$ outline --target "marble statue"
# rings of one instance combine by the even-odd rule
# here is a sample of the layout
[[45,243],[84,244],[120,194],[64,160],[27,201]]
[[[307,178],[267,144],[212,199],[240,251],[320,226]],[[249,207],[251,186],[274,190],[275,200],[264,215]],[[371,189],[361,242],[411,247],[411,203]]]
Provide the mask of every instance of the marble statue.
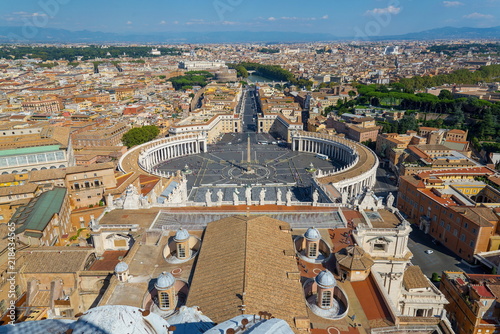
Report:
[[282,192],[280,188],[279,187],[276,194],[277,200],[277,205],[282,205]]
[[265,188],[262,188],[259,195],[260,203],[260,205],[263,205],[265,200],[266,190]]
[[319,193],[318,193],[317,189],[315,189],[312,195],[313,199],[313,205],[315,206],[318,202],[319,197]]
[[389,193],[387,196],[386,203],[388,208],[393,208],[394,200],[395,199],[392,193]]
[[251,197],[251,193],[252,191],[251,186],[248,186],[245,191],[245,194],[247,205],[251,205],[252,200]]
[[211,198],[212,192],[211,193],[210,189],[207,189],[207,190],[205,194],[205,198],[206,206],[211,206],[212,204]]
[[221,189],[219,189],[217,193],[217,205],[220,206],[222,205],[223,197],[223,193]]
[[286,195],[286,204],[287,206],[291,206],[292,196],[292,191],[289,189],[288,188]]
[[238,193],[239,195],[238,189],[237,191],[236,187],[233,193],[233,205],[235,205],[235,206],[239,205],[239,198]]

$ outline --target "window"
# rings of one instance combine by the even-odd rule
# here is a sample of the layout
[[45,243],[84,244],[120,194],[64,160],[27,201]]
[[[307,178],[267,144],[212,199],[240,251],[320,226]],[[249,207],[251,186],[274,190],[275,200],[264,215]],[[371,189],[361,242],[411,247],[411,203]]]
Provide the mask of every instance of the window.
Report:
[[468,227],[468,223],[464,223],[464,228],[467,229]]
[[444,222],[442,219],[439,224],[440,226],[444,226]]
[[457,229],[454,229],[453,234],[455,236],[459,235],[458,234],[458,233]]
[[450,231],[451,227],[450,224],[447,224],[446,229],[448,231]]
[[472,231],[473,234],[476,234],[477,232],[476,228],[473,228]]
[[327,290],[328,291],[323,291],[322,294],[321,307],[326,308],[332,307],[331,306],[331,291]]
[[469,245],[472,249],[474,246],[474,241],[470,241]]
[[317,244],[315,243],[311,243],[309,246],[309,255],[307,256],[312,257],[316,257],[317,255]]
[[461,241],[465,241],[466,239],[465,234],[461,234],[460,239]]
[[385,251],[385,244],[377,243],[379,244],[374,244],[374,251]]
[[159,292],[159,304],[160,308],[164,309],[168,309],[170,307],[170,303],[169,296],[167,292]]
[[178,244],[178,248],[177,246],[178,252],[178,258],[185,258],[186,256],[186,250],[184,245],[182,244]]

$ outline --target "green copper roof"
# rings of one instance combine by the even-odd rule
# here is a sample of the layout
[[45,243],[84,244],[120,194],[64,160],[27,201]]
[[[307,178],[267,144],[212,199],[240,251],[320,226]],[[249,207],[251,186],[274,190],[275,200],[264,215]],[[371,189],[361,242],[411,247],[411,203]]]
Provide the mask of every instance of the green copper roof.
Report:
[[0,157],[5,156],[20,155],[38,153],[57,151],[60,149],[60,145],[47,145],[45,146],[40,146],[30,147],[15,149],[1,150],[0,153]]
[[16,234],[21,233],[26,230],[43,231],[54,214],[60,212],[66,193],[66,188],[55,188],[55,189],[42,193],[41,195],[33,199],[25,206],[19,208],[13,216],[11,220],[14,221],[17,227]]

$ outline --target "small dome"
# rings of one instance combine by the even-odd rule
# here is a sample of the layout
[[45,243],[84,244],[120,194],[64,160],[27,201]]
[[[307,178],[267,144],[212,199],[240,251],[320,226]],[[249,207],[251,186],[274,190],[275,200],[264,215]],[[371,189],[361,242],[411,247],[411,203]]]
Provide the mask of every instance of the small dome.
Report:
[[317,241],[321,239],[321,236],[319,232],[316,228],[312,227],[309,227],[304,235],[305,238],[311,241]]
[[318,285],[323,288],[332,288],[336,286],[337,284],[336,280],[331,272],[327,270],[323,270],[325,271],[320,272],[316,278],[315,280]]
[[163,290],[167,289],[172,286],[175,282],[176,279],[174,277],[171,273],[167,272],[162,272],[157,279],[156,283],[155,284],[155,288],[158,290]]
[[189,232],[186,230],[182,228],[180,228],[176,233],[174,239],[174,241],[182,241],[187,240],[190,236]]
[[129,267],[128,266],[126,262],[120,261],[115,267],[115,269],[114,269],[116,273],[122,273],[128,270]]

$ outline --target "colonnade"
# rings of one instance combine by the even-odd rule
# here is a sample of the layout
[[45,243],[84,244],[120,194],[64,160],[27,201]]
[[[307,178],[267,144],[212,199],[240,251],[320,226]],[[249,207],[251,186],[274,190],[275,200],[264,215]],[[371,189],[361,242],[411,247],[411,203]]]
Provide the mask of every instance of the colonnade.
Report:
[[148,173],[154,174],[153,170],[155,166],[165,161],[179,157],[195,154],[207,151],[207,139],[206,135],[198,134],[184,134],[155,140],[138,146],[126,152],[121,158],[118,167],[123,172],[139,171],[142,170]]
[[353,162],[357,155],[354,149],[341,143],[333,141],[326,141],[320,138],[302,137],[293,138],[293,146],[294,150],[301,152],[307,152],[326,155],[332,160],[339,160],[347,164]]
[[[358,143],[342,138],[336,136],[300,131],[292,134],[292,148],[294,151],[307,152],[326,155],[331,160],[336,161],[340,161],[346,165],[336,171],[315,178],[318,187],[327,192],[329,188],[325,184],[329,184],[335,188],[342,197],[342,201],[355,197],[363,193],[365,189],[374,187],[376,180],[376,170],[378,166],[378,159],[372,151]],[[332,193],[333,197],[338,196]]]
[[149,172],[151,171],[153,167],[162,162],[179,157],[188,155],[197,154],[206,151],[206,142],[192,141],[184,141],[176,142],[174,141],[167,144],[158,146],[151,149],[144,155],[140,161],[140,163],[145,170]]

